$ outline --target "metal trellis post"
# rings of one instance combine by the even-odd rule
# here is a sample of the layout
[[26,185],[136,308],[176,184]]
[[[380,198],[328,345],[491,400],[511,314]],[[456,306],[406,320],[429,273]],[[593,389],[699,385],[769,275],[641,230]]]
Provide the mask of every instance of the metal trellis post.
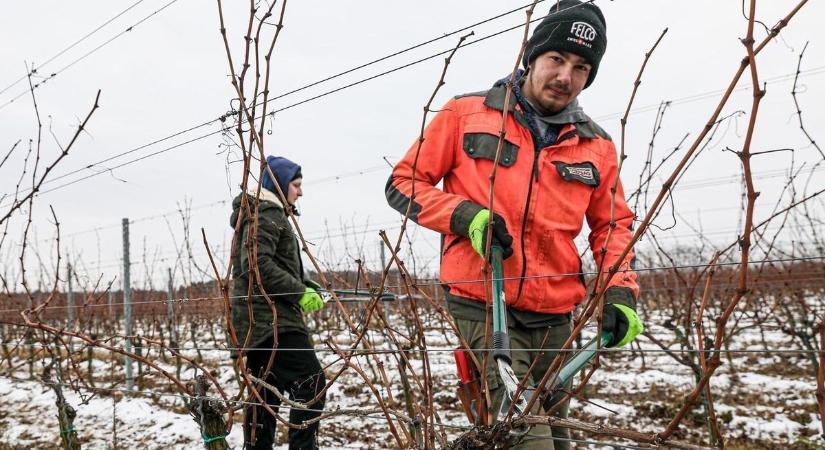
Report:
[[[132,352],[132,343],[131,339],[132,331],[132,311],[131,298],[130,275],[129,236],[129,218],[122,218],[123,240],[123,292],[124,314],[124,320],[125,350],[130,353]],[[133,360],[127,356],[125,359],[125,366],[126,390],[132,390],[134,385],[133,370]]]
[[113,310],[113,299],[114,295],[113,288],[112,286],[109,287],[108,296],[108,315],[111,321],[114,317]]
[[[169,347],[174,348],[176,352],[180,351],[178,347],[178,339],[177,320],[173,301],[175,293],[171,267],[168,270],[168,291],[167,314],[167,324],[169,336]],[[181,365],[181,358],[177,354],[175,357],[176,371],[177,376],[180,377]]]
[[67,309],[68,313],[67,320],[67,327],[71,330],[74,324],[74,306],[73,295],[72,272],[72,266],[70,262],[67,262],[67,266],[66,271],[68,286],[67,287]]

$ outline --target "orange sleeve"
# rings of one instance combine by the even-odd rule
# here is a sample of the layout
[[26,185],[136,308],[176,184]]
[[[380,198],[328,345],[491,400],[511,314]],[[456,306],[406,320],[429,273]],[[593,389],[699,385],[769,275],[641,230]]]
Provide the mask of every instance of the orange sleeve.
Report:
[[412,203],[409,218],[422,226],[444,234],[467,234],[466,228],[472,218],[481,208],[460,195],[445,192],[435,186],[453,169],[456,162],[457,143],[460,138],[455,99],[451,99],[435,116],[425,129],[423,136],[423,142],[415,141],[405,155],[395,166],[385,188],[385,193],[389,204],[403,215]]

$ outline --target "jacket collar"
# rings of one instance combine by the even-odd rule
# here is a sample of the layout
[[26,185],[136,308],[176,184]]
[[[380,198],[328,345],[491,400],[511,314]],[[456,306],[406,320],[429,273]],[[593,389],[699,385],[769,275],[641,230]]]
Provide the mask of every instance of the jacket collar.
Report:
[[[279,208],[283,209],[283,204],[275,193],[265,188],[260,188],[260,201],[265,201],[273,203]],[[250,188],[247,193],[250,196],[254,198],[256,197],[256,188]]]
[[[507,89],[506,84],[501,84],[498,81],[491,89],[487,91],[484,102],[484,105],[490,108],[500,111],[504,111],[504,106]],[[518,103],[515,95],[511,94],[509,100],[507,107],[508,110],[522,126],[529,129],[529,125],[521,107]]]

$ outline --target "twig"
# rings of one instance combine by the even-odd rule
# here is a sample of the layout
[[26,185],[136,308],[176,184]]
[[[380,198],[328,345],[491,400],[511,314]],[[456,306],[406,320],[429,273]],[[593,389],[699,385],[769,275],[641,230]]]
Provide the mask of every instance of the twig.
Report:
[[804,53],[807,48],[809,42],[806,42],[805,45],[799,55],[798,62],[795,74],[793,86],[791,93],[793,99],[800,128],[810,142],[817,150],[822,158],[825,159],[825,154],[823,151],[810,135],[804,126],[802,119],[802,113],[797,96],[797,84],[800,73],[801,64]]
[[5,221],[28,200],[34,197],[46,178],[52,170],[62,159],[66,157],[79,136],[84,130],[90,118],[99,106],[100,90],[98,90],[95,99],[94,105],[76,131],[68,145],[64,148],[60,155],[46,168],[38,181],[34,184],[33,188],[26,196],[21,199],[16,199],[14,203],[10,206],[8,211],[0,219],[0,225]]
[[649,434],[600,425],[591,424],[572,419],[565,419],[553,416],[537,416],[529,415],[520,419],[527,423],[533,425],[547,425],[572,429],[598,435],[603,435],[622,438],[632,440],[636,442],[659,446],[664,445],[671,448],[690,450],[710,450],[710,448],[672,440],[663,441],[656,434]]

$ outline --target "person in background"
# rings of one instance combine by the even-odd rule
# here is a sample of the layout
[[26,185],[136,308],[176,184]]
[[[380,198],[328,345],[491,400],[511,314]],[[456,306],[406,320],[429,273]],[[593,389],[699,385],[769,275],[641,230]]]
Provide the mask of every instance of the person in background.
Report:
[[[264,169],[258,202],[254,191],[240,193],[234,200],[230,224],[235,229],[236,239],[232,254],[233,269],[232,322],[246,358],[245,364],[249,374],[267,382],[297,402],[305,403],[315,398],[325,387],[326,379],[315,353],[302,314],[319,311],[325,304],[316,290],[317,284],[305,278],[300,253],[300,247],[288,218],[288,212],[297,215],[296,202],[303,194],[301,166],[285,158],[269,156],[266,161],[275,179]],[[261,406],[252,405],[244,409],[244,449],[269,450],[273,448],[276,430],[276,419]],[[290,449],[310,450],[318,448],[317,437],[320,422],[316,422],[304,429],[289,428],[288,436]],[[289,422],[296,424],[318,417],[326,399],[322,396],[305,409],[291,408]],[[280,401],[274,393],[258,386],[261,396],[276,412]],[[273,333],[273,312],[262,293],[267,293],[277,313],[277,337]],[[243,195],[247,196],[250,212],[239,220]],[[279,198],[276,183],[286,197],[286,203]],[[252,226],[257,208],[257,228]],[[249,396],[250,402],[257,403],[257,397]]]

